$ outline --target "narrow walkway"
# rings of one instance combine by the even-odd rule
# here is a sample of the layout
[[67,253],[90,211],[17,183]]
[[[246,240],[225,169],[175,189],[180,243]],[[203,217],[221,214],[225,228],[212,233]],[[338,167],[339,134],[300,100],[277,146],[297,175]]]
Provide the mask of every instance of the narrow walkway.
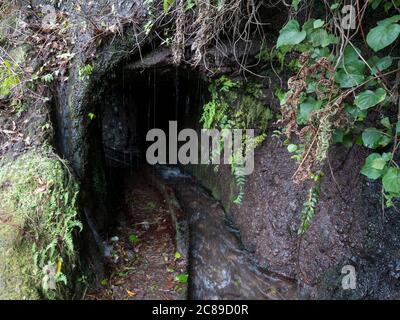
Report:
[[117,209],[119,216],[117,217],[118,225],[110,234],[106,244],[106,249],[108,277],[102,280],[100,284],[96,284],[97,289],[93,290],[86,295],[86,299],[127,299],[131,300],[140,299],[173,300],[185,298],[187,284],[186,263],[176,248],[175,239],[175,231],[166,200],[161,192],[153,185],[145,173],[137,173],[127,176],[125,182],[126,188],[120,204]]

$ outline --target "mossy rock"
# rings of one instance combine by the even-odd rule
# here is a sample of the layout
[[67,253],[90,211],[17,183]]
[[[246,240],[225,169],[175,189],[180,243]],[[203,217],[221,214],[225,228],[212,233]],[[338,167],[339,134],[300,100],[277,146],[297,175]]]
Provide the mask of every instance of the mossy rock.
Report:
[[14,161],[3,160],[0,165],[0,299],[29,299],[52,298],[68,298],[72,289],[72,276],[76,263],[74,240],[74,233],[81,228],[76,205],[76,200],[78,192],[78,185],[70,174],[66,165],[50,151],[37,150],[28,152]]

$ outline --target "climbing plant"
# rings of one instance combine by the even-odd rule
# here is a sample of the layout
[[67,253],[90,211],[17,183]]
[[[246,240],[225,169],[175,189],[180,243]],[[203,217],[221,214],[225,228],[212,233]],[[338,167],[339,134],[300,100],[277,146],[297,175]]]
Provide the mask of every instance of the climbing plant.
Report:
[[[400,33],[400,14],[390,14],[398,11],[395,1],[369,1],[369,7],[363,10],[380,11],[383,7],[387,17],[378,20],[369,30],[365,32],[360,10],[357,6],[358,24],[354,34],[359,30],[360,37],[351,36],[336,20],[341,3],[329,4],[324,0],[327,16],[319,19],[311,18],[301,25],[296,19],[291,19],[280,31],[276,46],[283,54],[291,53],[290,58],[295,58],[296,72],[287,82],[288,90],[284,92],[277,91],[277,95],[281,103],[281,119],[287,139],[285,143],[299,165],[292,178],[297,183],[307,180],[314,181],[310,190],[308,198],[304,205],[299,233],[304,233],[313,217],[318,197],[317,177],[327,159],[329,147],[336,142],[349,147],[355,143],[377,151],[368,156],[360,172],[372,180],[382,179],[383,193],[387,206],[393,206],[395,198],[400,197],[400,170],[395,160],[399,145],[400,123],[399,78],[400,61],[389,53],[396,53],[396,46]],[[389,79],[396,75],[394,85],[388,85]],[[292,5],[297,9],[300,1],[296,1]],[[398,109],[393,112],[393,105]]]
[[[269,120],[272,119],[272,113],[270,109],[264,105],[262,100],[263,96],[261,86],[252,82],[246,82],[234,81],[226,76],[222,76],[210,82],[209,89],[211,97],[210,101],[204,105],[201,120],[204,129],[248,129],[257,128],[258,132],[252,141],[248,141],[247,135],[243,135],[242,149],[238,151],[241,154],[232,154],[230,161],[232,171],[236,185],[239,189],[239,193],[233,201],[236,204],[241,204],[244,194],[244,186],[246,181],[246,177],[243,173],[243,168],[239,164],[238,158],[246,154],[246,148],[254,148],[264,141]],[[224,138],[222,135],[221,140],[221,150],[224,146]],[[211,155],[212,157],[217,155]]]

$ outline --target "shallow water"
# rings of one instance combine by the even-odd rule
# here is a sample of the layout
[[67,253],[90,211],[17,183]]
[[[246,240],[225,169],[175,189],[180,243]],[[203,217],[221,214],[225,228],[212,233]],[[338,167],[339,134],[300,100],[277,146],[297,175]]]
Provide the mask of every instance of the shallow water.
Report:
[[184,174],[177,168],[161,169],[160,174],[166,178],[166,182],[174,189],[179,202],[188,219],[190,231],[189,260],[189,298],[197,299],[297,299],[297,286],[294,281],[269,272],[265,269],[258,266],[253,259],[251,254],[244,249],[240,239],[240,235],[228,219],[220,203],[211,197],[206,190],[199,185],[195,180]]

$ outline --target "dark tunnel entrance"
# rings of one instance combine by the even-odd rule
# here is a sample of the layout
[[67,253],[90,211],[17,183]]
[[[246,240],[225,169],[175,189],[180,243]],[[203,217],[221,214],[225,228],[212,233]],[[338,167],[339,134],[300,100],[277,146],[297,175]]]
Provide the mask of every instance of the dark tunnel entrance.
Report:
[[[147,133],[154,128],[161,129],[165,132],[168,140],[169,121],[177,121],[178,131],[185,128],[198,130],[202,107],[207,100],[207,84],[195,70],[186,68],[169,66],[160,68],[136,69],[132,65],[124,64],[108,77],[100,108],[100,115],[102,150],[104,156],[109,198],[109,224],[113,224],[117,214],[113,210],[115,206],[114,200],[120,202],[119,198],[126,186],[126,175],[141,171],[144,167],[149,167],[146,160],[146,149],[154,142],[145,140]],[[138,178],[133,175],[133,179]]]
[[[198,131],[202,108],[209,98],[205,81],[192,70],[171,67],[140,70],[131,70],[125,65],[112,74],[104,84],[105,88],[100,104],[96,108],[100,121],[94,121],[92,151],[101,151],[101,160],[107,182],[107,195],[98,195],[98,202],[107,202],[108,216],[100,231],[106,275],[99,283],[92,286],[87,294],[87,299],[153,299],[157,300],[200,299],[270,299],[294,295],[295,285],[293,281],[272,274],[255,264],[254,260],[244,248],[239,235],[220,202],[198,180],[181,170],[171,179],[161,173],[180,169],[175,167],[149,166],[146,162],[146,149],[152,142],[146,142],[146,133],[153,128],[163,129],[168,137],[169,121],[177,121],[178,130],[189,128]],[[226,181],[230,186],[229,176],[225,175]],[[93,206],[94,218],[98,211]],[[95,182],[90,185],[94,190]]]
[[[188,244],[177,240],[178,232],[177,223],[186,223],[186,214],[171,207],[173,196],[157,170],[146,162],[146,149],[154,142],[145,140],[147,133],[153,128],[162,129],[168,138],[169,121],[177,121],[178,130],[186,128],[198,130],[201,109],[207,98],[206,83],[197,72],[184,68],[169,67],[140,70],[133,69],[128,65],[123,65],[104,80],[105,87],[101,97],[100,104],[96,106],[96,126],[91,135],[98,141],[91,146],[102,154],[103,171],[106,177],[107,197],[99,200],[106,202],[108,216],[103,223],[97,221],[104,248],[105,270],[108,281],[106,287],[94,288],[89,293],[89,298],[97,299],[112,298],[122,299],[126,297],[126,292],[131,298],[146,299],[180,299],[186,297],[188,272],[187,268]],[[139,288],[131,286],[144,286]]]
[[146,150],[151,142],[146,142],[146,135],[148,131],[154,128],[162,129],[167,135],[169,121],[177,121],[178,129],[189,128],[197,129],[200,115],[199,111],[204,103],[204,82],[195,72],[183,68],[149,69],[142,71],[129,70],[129,65],[116,73],[110,80],[110,86],[105,93],[102,108],[102,137],[104,154],[109,169],[118,168],[137,167],[145,163]]

